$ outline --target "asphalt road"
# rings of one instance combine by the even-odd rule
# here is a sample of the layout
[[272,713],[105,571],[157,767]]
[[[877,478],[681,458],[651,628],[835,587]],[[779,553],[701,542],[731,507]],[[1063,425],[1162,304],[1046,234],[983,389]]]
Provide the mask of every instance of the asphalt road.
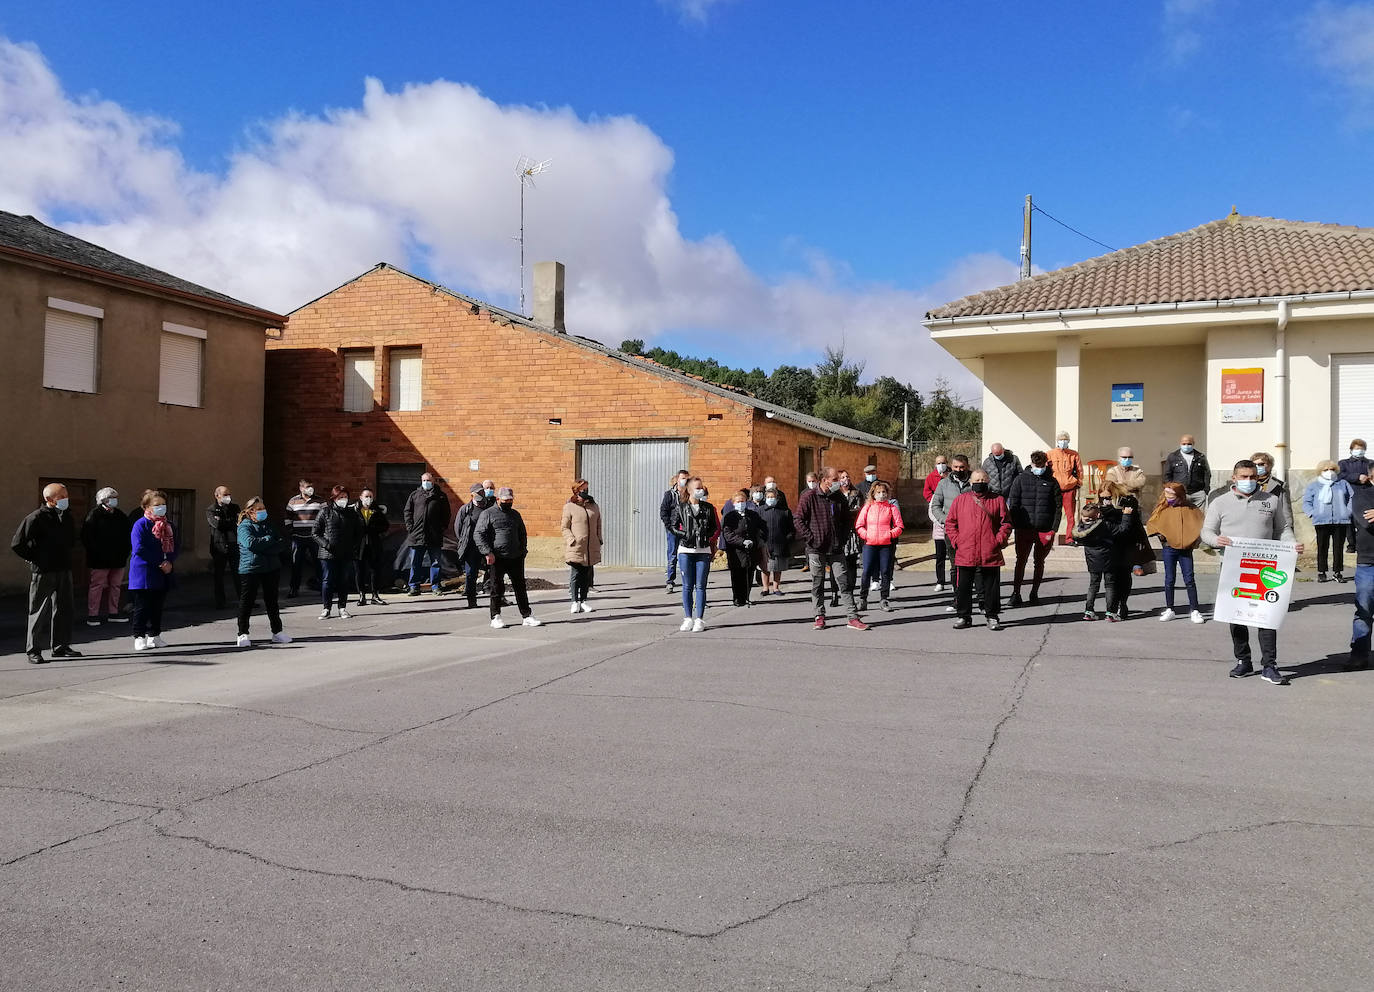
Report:
[[[813,630],[799,595],[745,609],[712,608],[706,633],[685,634],[656,574],[603,571],[590,616],[571,618],[560,593],[535,595],[545,627],[495,630],[451,600],[397,600],[347,621],[317,622],[315,605],[290,608],[291,646],[234,650],[230,621],[183,608],[169,613],[168,649],[148,658],[99,631],[81,660],[30,667],[11,638],[0,648],[0,988],[21,990],[645,989],[1366,990],[1374,986],[1374,715],[1374,672],[1343,673],[1352,586],[1303,584],[1279,645],[1291,686],[1228,679],[1230,640],[1219,625],[1080,622],[1081,576],[1052,577],[1040,609],[1007,612],[1008,629],[953,631],[927,575],[903,577],[893,614],[875,614],[872,631]],[[1158,578],[1150,578],[1135,605],[1158,606]]]

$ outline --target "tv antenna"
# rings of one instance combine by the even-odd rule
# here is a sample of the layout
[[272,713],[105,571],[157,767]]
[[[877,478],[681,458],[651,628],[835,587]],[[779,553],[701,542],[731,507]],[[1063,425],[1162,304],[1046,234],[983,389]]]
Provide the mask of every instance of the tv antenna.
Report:
[[516,173],[520,186],[520,226],[518,239],[520,248],[520,312],[522,316],[526,315],[525,273],[525,188],[535,188],[534,177],[547,171],[552,162],[548,159],[537,161],[527,156],[519,156],[516,166]]

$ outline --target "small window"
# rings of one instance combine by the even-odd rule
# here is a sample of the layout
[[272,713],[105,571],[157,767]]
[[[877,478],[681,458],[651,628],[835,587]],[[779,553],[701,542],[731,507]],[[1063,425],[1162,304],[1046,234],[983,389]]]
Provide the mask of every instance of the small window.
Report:
[[63,301],[50,300],[46,315],[45,328],[43,386],[49,388],[90,393],[96,392],[99,332],[103,311],[74,304],[62,305]]
[[421,391],[422,353],[420,348],[392,349],[390,355],[390,409],[394,411],[419,411],[421,407]]
[[401,514],[410,495],[420,484],[420,478],[427,469],[424,463],[387,464],[379,462],[376,466],[376,482],[375,489],[378,502],[386,506],[391,520],[396,522],[401,520]]
[[350,351],[344,353],[344,390],[343,409],[348,412],[371,412],[374,405],[375,367],[375,357],[373,349],[364,351]]
[[202,403],[202,375],[205,332],[165,323],[161,339],[159,403],[189,407],[200,407]]
[[[172,524],[179,554],[191,554],[195,546],[196,490],[162,489],[166,494],[168,507],[167,518]],[[137,508],[137,498],[131,502]]]

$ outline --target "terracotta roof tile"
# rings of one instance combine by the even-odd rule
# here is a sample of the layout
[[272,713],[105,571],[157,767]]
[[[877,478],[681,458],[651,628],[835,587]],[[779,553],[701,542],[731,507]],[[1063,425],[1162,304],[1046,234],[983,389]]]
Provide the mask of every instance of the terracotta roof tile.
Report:
[[1374,290],[1374,229],[1233,215],[1195,228],[1111,253],[1009,285],[967,296],[928,312],[928,319],[1067,310],[1089,308]]

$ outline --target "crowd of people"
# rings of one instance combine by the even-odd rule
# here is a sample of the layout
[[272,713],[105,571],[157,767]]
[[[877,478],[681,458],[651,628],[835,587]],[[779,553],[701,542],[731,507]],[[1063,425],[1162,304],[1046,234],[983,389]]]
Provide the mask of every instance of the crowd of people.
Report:
[[[1163,563],[1163,622],[1175,619],[1176,581],[1181,577],[1191,622],[1206,623],[1195,580],[1192,553],[1201,545],[1223,549],[1237,539],[1256,538],[1295,542],[1291,498],[1264,451],[1235,462],[1228,484],[1211,491],[1212,468],[1188,434],[1166,458],[1159,496],[1147,513],[1139,501],[1148,478],[1126,446],[1101,477],[1091,477],[1063,431],[1051,451],[1032,451],[1026,464],[998,442],[976,469],[967,454],[938,455],[924,485],[934,541],[935,593],[953,592],[954,629],[972,627],[976,604],[991,630],[1001,629],[1003,549],[1015,549],[1008,610],[1038,605],[1047,559],[1057,543],[1081,546],[1087,577],[1082,620],[1127,621],[1134,577]],[[737,490],[717,508],[703,479],[682,468],[662,496],[660,515],[666,537],[665,592],[682,597],[682,632],[706,630],[707,588],[712,564],[725,557],[733,606],[752,606],[754,593],[776,597],[801,545],[816,630],[827,627],[827,610],[843,609],[847,628],[864,632],[871,597],[889,612],[897,545],[905,526],[894,486],[868,465],[857,482],[841,467],[809,473],[794,508],[773,477]],[[226,606],[226,575],[238,600],[236,646],[251,647],[250,621],[260,596],[274,643],[288,643],[277,598],[285,570],[287,599],[301,595],[302,584],[320,593],[320,619],[350,619],[349,604],[386,606],[380,594],[391,520],[372,489],[334,485],[322,499],[309,479],[301,479],[278,526],[260,496],[238,505],[228,487],[218,487],[207,511],[214,604]],[[163,649],[162,615],[181,545],[162,490],[145,490],[136,513],[125,515],[116,490],[104,488],[77,532],[65,486],[54,482],[43,489],[43,504],[22,521],[11,547],[31,565],[27,654],[32,663],[81,655],[73,647],[72,553],[79,538],[90,573],[86,625],[131,622],[135,652]],[[445,544],[452,538],[468,609],[486,593],[492,628],[503,628],[508,583],[523,626],[541,626],[530,605],[525,570],[530,541],[511,486],[475,482],[456,514],[432,474],[425,472],[403,506],[404,541],[395,564],[409,596],[441,595]],[[1368,667],[1374,617],[1374,469],[1362,440],[1354,440],[1347,459],[1323,462],[1300,500],[1317,533],[1317,582],[1345,582],[1344,554],[1355,553],[1355,609],[1349,668]],[[603,545],[601,512],[585,479],[574,480],[561,517],[571,614],[587,614]],[[1282,685],[1274,630],[1258,630],[1259,670],[1264,680]],[[1255,673],[1248,626],[1231,625],[1236,678]],[[119,598],[126,576],[133,615],[122,615]]]

